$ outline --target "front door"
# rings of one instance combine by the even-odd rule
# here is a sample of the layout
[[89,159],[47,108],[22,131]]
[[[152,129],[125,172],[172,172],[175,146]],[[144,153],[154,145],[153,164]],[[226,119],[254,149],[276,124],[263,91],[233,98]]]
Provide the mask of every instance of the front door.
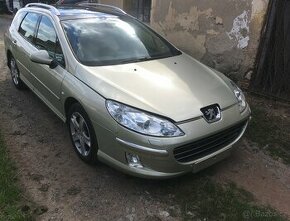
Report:
[[38,50],[46,50],[51,58],[57,61],[58,65],[56,67],[52,68],[47,65],[39,65],[41,64],[32,65],[32,72],[34,76],[38,79],[38,83],[34,86],[43,98],[44,101],[54,109],[54,111],[59,112],[61,111],[61,85],[65,75],[66,74],[64,57],[61,46],[58,39],[52,20],[48,17],[43,15],[40,20],[39,27],[37,31],[35,41],[35,45]]

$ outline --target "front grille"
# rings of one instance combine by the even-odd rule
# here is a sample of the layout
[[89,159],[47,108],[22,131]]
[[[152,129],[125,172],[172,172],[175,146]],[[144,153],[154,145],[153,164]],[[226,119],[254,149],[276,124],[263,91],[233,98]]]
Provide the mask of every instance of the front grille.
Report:
[[173,152],[174,154],[175,159],[179,162],[185,163],[188,162],[201,158],[207,155],[217,151],[228,145],[238,138],[238,137],[242,131],[246,123],[246,121],[243,122],[238,124],[220,132],[209,136],[191,143],[175,148]]

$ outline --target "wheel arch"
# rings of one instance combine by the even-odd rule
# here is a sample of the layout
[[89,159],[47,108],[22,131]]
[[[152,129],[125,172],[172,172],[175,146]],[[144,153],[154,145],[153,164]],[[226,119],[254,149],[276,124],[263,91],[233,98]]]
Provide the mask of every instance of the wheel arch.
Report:
[[67,115],[70,108],[73,104],[77,103],[81,104],[78,100],[72,97],[68,97],[67,99],[66,97],[64,104],[64,108],[66,119],[67,122]]
[[8,49],[6,53],[7,61],[7,65],[10,69],[10,60],[13,56],[11,51]]

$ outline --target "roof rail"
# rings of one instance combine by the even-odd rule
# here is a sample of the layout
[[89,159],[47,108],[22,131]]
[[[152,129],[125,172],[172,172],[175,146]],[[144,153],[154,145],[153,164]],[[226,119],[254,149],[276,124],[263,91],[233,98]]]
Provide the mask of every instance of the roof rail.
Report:
[[75,5],[80,6],[85,6],[94,8],[107,9],[111,9],[115,11],[116,12],[123,13],[121,14],[126,14],[126,12],[119,8],[114,6],[103,4],[95,3],[91,3],[81,2]]
[[27,7],[35,7],[49,10],[56,15],[60,15],[60,12],[53,6],[41,3],[30,3],[25,6]]

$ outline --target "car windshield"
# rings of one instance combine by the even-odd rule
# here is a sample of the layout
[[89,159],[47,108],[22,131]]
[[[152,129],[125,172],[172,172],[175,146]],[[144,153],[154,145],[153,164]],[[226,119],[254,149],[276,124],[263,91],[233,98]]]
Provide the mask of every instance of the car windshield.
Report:
[[88,18],[82,19],[68,20],[62,21],[62,24],[73,51],[80,62],[85,65],[91,66],[110,65],[127,63],[171,57],[182,53],[179,51],[164,39],[140,22],[134,19],[126,17],[125,18],[114,16],[108,17]]

